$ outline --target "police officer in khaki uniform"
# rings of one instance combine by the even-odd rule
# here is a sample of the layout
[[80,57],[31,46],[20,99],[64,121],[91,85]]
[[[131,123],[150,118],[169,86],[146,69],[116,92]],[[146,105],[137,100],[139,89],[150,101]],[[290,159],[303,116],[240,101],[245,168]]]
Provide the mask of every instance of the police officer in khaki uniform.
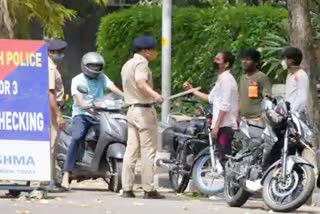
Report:
[[49,40],[48,43],[48,53],[49,57],[48,58],[49,92],[49,101],[51,113],[51,147],[53,147],[55,142],[55,138],[57,137],[57,130],[63,127],[65,122],[62,116],[60,109],[64,101],[64,88],[62,80],[61,75],[57,68],[57,64],[61,62],[64,56],[63,52],[67,45],[67,43],[61,40]]
[[151,199],[165,198],[155,190],[153,185],[154,173],[154,164],[157,142],[157,117],[156,112],[153,106],[154,103],[162,103],[165,99],[153,89],[152,73],[148,66],[149,62],[154,60],[157,58],[156,41],[153,37],[144,35],[139,37],[134,40],[133,47],[135,54],[122,68],[121,74],[125,101],[129,107],[127,115],[128,123],[128,140],[123,165],[122,181],[123,189],[123,197],[127,198],[131,198],[135,197],[133,190],[135,175],[134,173],[136,162],[141,153],[142,173],[142,183],[144,191],[144,198]]
[[[64,126],[65,122],[63,118],[61,113],[60,108],[63,104],[64,100],[64,88],[60,72],[58,71],[57,66],[62,61],[64,56],[63,52],[67,45],[66,41],[58,40],[50,40],[47,42],[48,48],[48,65],[49,87],[49,103],[51,112],[50,119],[50,133],[51,151],[53,154],[53,150],[57,136],[58,131]],[[55,163],[52,157],[52,176],[54,176]],[[52,180],[49,187],[53,190],[54,186],[54,182]]]

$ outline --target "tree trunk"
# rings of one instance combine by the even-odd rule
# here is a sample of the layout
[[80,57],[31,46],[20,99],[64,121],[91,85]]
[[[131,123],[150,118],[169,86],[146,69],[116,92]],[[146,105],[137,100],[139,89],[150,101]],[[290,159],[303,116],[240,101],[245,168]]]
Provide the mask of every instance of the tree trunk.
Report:
[[315,59],[315,50],[313,44],[314,44],[312,27],[310,18],[309,1],[303,0],[289,0],[287,1],[289,13],[290,31],[290,39],[291,45],[298,48],[302,51],[303,55],[303,59],[301,67],[305,69],[308,73],[310,78],[310,102],[312,109],[310,108],[312,115],[315,121],[319,121],[319,117],[318,102],[316,86],[317,82],[317,75]]
[[12,22],[8,8],[8,0],[0,0],[0,38],[13,38],[14,34],[13,29],[13,22]]
[[290,23],[290,39],[291,45],[300,49],[303,53],[303,57],[302,67],[308,72],[310,72],[312,67],[315,63],[313,43],[312,31],[310,19],[309,8],[308,1],[304,0],[288,0],[289,21]]
[[[291,45],[298,48],[302,51],[303,55],[303,60],[301,66],[304,69],[308,72],[310,79],[310,103],[310,112],[314,121],[319,121],[318,100],[316,96],[317,73],[315,63],[315,51],[313,45],[313,34],[311,25],[309,5],[309,1],[305,0],[287,0],[287,4],[289,13],[290,31],[290,39]],[[305,149],[303,155],[303,157],[311,163],[315,165],[316,164],[314,156],[309,150]],[[317,140],[314,142],[315,146],[319,147],[319,136],[317,136]],[[311,204],[311,198],[308,202],[308,204]]]

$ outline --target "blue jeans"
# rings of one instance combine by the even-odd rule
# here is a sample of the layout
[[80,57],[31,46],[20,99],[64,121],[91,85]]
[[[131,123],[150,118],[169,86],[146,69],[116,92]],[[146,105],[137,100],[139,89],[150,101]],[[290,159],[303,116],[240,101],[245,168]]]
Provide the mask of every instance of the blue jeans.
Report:
[[84,143],[86,135],[87,135],[89,129],[93,126],[99,126],[99,123],[97,119],[90,116],[84,115],[77,115],[73,117],[72,122],[72,138],[70,146],[69,145],[67,156],[64,167],[64,171],[71,172],[74,170],[77,157],[78,150],[81,143]]

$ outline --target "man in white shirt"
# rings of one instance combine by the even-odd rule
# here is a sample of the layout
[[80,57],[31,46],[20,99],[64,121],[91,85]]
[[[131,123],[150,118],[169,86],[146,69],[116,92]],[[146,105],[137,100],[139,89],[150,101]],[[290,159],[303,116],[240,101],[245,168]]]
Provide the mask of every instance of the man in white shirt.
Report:
[[291,47],[287,47],[282,52],[282,59],[283,59],[281,63],[284,69],[288,71],[288,75],[286,81],[286,99],[291,105],[291,111],[296,112],[294,111],[301,112],[308,112],[308,105],[309,83],[309,78],[307,74],[304,70],[300,68],[300,64],[302,60],[303,56],[301,51],[297,48]]
[[[213,139],[216,139],[221,152],[221,159],[224,160],[226,154],[231,154],[232,148],[231,143],[234,133],[234,129],[237,129],[237,118],[239,110],[238,97],[238,88],[236,80],[230,72],[230,70],[234,62],[234,57],[231,52],[225,51],[218,53],[214,60],[214,64],[218,70],[218,78],[215,85],[211,91],[209,95],[198,91],[193,92],[193,94],[200,99],[208,102],[213,104],[212,119],[212,130],[211,135]],[[194,87],[189,82],[185,82],[183,86],[186,91]]]

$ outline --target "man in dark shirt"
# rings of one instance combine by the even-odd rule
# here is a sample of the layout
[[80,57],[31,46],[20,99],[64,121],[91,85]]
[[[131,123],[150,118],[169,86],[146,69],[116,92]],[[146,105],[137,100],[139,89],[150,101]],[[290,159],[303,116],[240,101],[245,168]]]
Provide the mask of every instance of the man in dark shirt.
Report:
[[260,62],[260,53],[253,49],[246,49],[241,52],[241,61],[242,67],[245,72],[245,74],[241,77],[240,82],[239,90],[240,98],[240,116],[244,117],[248,119],[256,119],[261,117],[261,102],[266,95],[271,95],[271,84],[268,77],[262,72],[258,70],[258,66]]

